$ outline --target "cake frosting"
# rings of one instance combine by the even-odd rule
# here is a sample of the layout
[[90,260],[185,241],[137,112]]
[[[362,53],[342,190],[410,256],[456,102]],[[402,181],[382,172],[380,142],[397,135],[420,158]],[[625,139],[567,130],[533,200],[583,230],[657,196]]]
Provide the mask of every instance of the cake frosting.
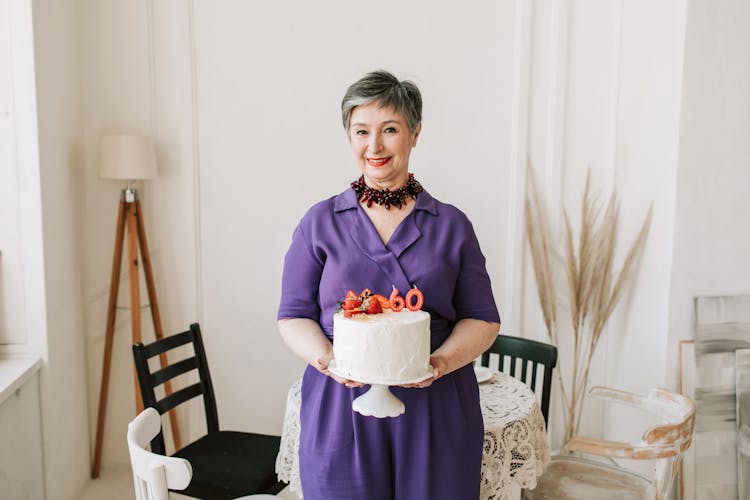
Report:
[[429,364],[430,352],[430,314],[424,311],[404,309],[397,312],[386,307],[380,314],[359,314],[347,316],[344,310],[337,312],[334,316],[334,334],[333,349],[336,374],[353,380],[368,383],[394,384],[415,382],[429,377],[433,371]]

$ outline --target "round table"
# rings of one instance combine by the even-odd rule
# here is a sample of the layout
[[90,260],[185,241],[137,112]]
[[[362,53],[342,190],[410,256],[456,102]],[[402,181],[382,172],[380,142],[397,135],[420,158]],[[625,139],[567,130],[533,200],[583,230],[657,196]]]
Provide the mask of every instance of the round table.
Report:
[[[533,489],[536,485],[536,480],[550,460],[550,453],[544,419],[533,392],[521,381],[497,371],[490,380],[479,385],[481,406],[485,428],[480,496],[480,500],[509,500],[512,489],[512,482],[517,482],[523,488]],[[276,470],[279,480],[289,482],[291,491],[302,497],[298,460],[298,452],[300,428],[299,415],[301,400],[301,380],[297,380],[288,392],[279,454],[276,463]]]

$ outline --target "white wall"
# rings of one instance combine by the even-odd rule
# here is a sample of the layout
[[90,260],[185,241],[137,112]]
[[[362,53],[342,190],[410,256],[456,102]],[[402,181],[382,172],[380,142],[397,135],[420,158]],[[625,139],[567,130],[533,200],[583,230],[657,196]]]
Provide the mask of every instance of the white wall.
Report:
[[[88,424],[83,308],[83,226],[84,196],[80,158],[80,118],[77,13],[76,0],[61,0],[54,2],[39,0],[32,3],[34,30],[34,43],[41,207],[43,246],[44,309],[30,312],[45,320],[42,355],[45,361],[41,377],[42,421],[47,499],[73,499],[80,494],[88,478],[89,451],[87,446]],[[39,336],[39,330],[29,334]]]
[[[192,3],[175,1],[106,3],[81,1],[81,29],[86,185],[88,203],[99,208],[86,213],[87,293],[90,414],[94,416],[98,387],[117,185],[95,180],[97,136],[110,130],[153,133],[159,142],[160,178],[143,186],[146,218],[166,332],[176,332],[196,320],[202,321],[223,427],[279,433],[286,390],[303,368],[280,342],[275,325],[282,257],[297,221],[312,202],[343,190],[356,175],[337,111],[345,87],[365,72],[382,66],[418,81],[426,95],[425,129],[414,157],[414,171],[437,197],[457,203],[474,219],[487,254],[494,276],[503,275],[505,219],[497,216],[507,204],[508,119],[512,85],[502,66],[484,64],[490,57],[510,61],[513,11],[486,2],[473,9],[440,10],[415,23],[427,5],[403,7],[404,19],[391,27],[386,45],[375,43],[374,27],[350,25],[346,19],[363,17],[366,9],[341,2],[324,11],[302,4],[263,6],[246,2]],[[124,424],[132,410],[128,318],[123,313],[118,319],[108,429]],[[105,462],[126,461],[125,447],[110,430],[105,441]],[[502,280],[496,278],[497,294],[502,295]],[[474,108],[462,104],[479,98]],[[478,30],[467,29],[481,19]]]
[[[41,356],[43,363],[39,378],[44,468],[31,474],[45,475],[45,484],[36,486],[32,496],[46,490],[47,498],[77,498],[86,482],[88,473],[87,405],[82,313],[81,199],[79,167],[77,148],[80,132],[75,1],[35,2],[28,0],[10,0],[1,4],[6,37],[10,48],[11,106],[4,109],[3,155],[4,211],[3,237],[10,236],[6,265],[13,267],[4,272],[3,293],[12,298],[4,327],[2,352],[27,352]],[[29,422],[38,417],[30,405]],[[8,68],[2,67],[4,83]]]
[[[686,31],[682,113],[680,137],[680,167],[677,182],[677,214],[675,226],[673,265],[670,306],[668,367],[677,364],[677,344],[679,340],[693,338],[693,300],[695,296],[741,294],[750,292],[750,268],[747,264],[750,247],[750,153],[747,146],[750,138],[750,64],[746,49],[750,43],[750,4],[740,0],[723,0],[712,2],[689,0],[688,5],[688,19]],[[676,385],[677,371],[673,369],[668,373],[671,385]]]
[[[46,475],[51,498],[75,498],[87,474],[86,423],[96,410],[118,184],[96,179],[96,149],[100,134],[120,131],[150,133],[158,139],[161,176],[141,187],[165,330],[172,333],[199,319],[203,324],[224,427],[278,433],[286,388],[303,368],[281,344],[274,327],[281,263],[293,226],[310,203],[340,191],[355,174],[339,122],[338,104],[346,85],[368,70],[381,66],[418,82],[425,95],[425,127],[412,168],[432,193],[463,208],[474,222],[486,256],[507,333],[543,338],[521,224],[525,157],[540,171],[552,206],[575,207],[588,164],[597,187],[617,187],[622,199],[622,243],[630,240],[651,201],[656,214],[636,285],[616,314],[597,360],[594,380],[637,391],[653,385],[676,386],[676,340],[691,337],[693,295],[746,292],[750,281],[742,257],[748,254],[747,203],[748,65],[742,49],[747,43],[748,7],[742,2],[631,1],[479,2],[460,7],[421,3],[381,3],[379,11],[400,13],[386,25],[373,23],[370,9],[341,1],[322,11],[302,3],[199,2],[63,0],[33,3],[36,67],[15,60],[17,155],[23,278],[16,278],[24,304],[22,346],[46,358],[41,380]],[[127,460],[121,433],[134,410],[128,317],[121,314],[118,323],[104,464]],[[31,47],[29,1],[12,0],[15,32]],[[585,425],[605,431],[627,424],[598,411]],[[196,414],[187,414],[183,424],[197,433]],[[84,366],[88,366],[88,398],[81,391]]]
[[14,79],[18,78],[13,70],[14,60],[20,59],[21,53],[17,48],[14,52],[11,7],[11,0],[0,0],[0,45],[0,228],[0,306],[0,344],[24,344],[26,339],[23,315],[24,305],[23,294],[18,291],[23,282],[22,230],[19,217],[20,197],[18,164],[16,144],[17,130],[14,93]]
[[[274,328],[282,260],[294,226],[310,203],[341,191],[356,175],[339,118],[339,103],[346,86],[369,70],[382,67],[419,83],[425,98],[424,128],[411,168],[433,194],[462,208],[474,222],[487,260],[506,333],[544,339],[523,236],[522,208],[526,158],[541,172],[552,208],[564,205],[575,214],[587,166],[592,168],[594,184],[604,191],[616,186],[622,199],[622,243],[630,241],[652,201],[656,212],[636,286],[616,314],[597,359],[593,381],[635,390],[663,384],[674,369],[667,338],[676,180],[685,0],[662,2],[476,2],[466,5],[384,1],[377,12],[399,12],[382,24],[369,7],[342,1],[328,3],[326,8],[302,2],[277,3],[148,1],[105,3],[81,0],[81,55],[85,165],[87,270],[86,303],[91,415],[96,404],[118,185],[96,180],[96,142],[102,133],[113,131],[147,132],[157,137],[162,175],[143,187],[146,218],[166,332],[176,332],[197,319],[202,322],[224,427],[278,433],[280,428],[286,389],[303,367],[283,346]],[[132,409],[128,317],[119,317],[110,406],[111,429],[125,424]],[[111,433],[105,443],[105,460],[126,461],[124,443]],[[634,375],[629,360],[648,345],[647,366]],[[604,414],[597,411],[588,425],[602,430]]]
[[[310,3],[280,2],[262,9],[248,2],[196,3],[197,116],[199,148],[202,288],[203,320],[210,335],[206,349],[223,362],[213,368],[218,399],[233,402],[223,410],[229,426],[251,426],[266,432],[279,432],[286,390],[293,379],[300,375],[301,365],[283,346],[275,328],[282,260],[296,223],[312,203],[342,191],[358,176],[340,119],[340,101],[347,86],[369,70],[385,67],[403,78],[414,79],[425,95],[424,126],[410,168],[434,196],[462,207],[473,221],[488,259],[499,303],[503,305],[503,272],[508,196],[511,89],[510,70],[514,13],[513,4],[481,1],[470,5],[380,1],[380,12],[400,12],[385,23],[372,20],[371,6],[333,1],[326,10]],[[258,405],[265,384],[266,404]]]
[[[153,93],[149,25],[150,6],[146,1],[124,2],[107,2],[79,0],[79,45],[82,131],[81,182],[87,208],[81,218],[85,228],[83,251],[85,258],[84,306],[88,369],[89,432],[93,450],[95,437],[103,358],[106,315],[112,268],[117,211],[121,190],[126,184],[98,178],[98,148],[101,135],[112,133],[130,133],[154,135]],[[117,313],[102,456],[103,469],[113,462],[128,463],[127,447],[122,433],[135,414],[130,319],[129,310],[121,309]],[[154,238],[151,185],[139,186],[145,215],[144,220],[154,263],[159,298],[169,298],[173,281],[165,280],[158,237]],[[123,261],[118,304],[121,308],[129,306],[127,263],[126,256]],[[144,339],[154,339],[148,309],[142,312]],[[167,332],[173,326],[168,320],[171,308],[168,302],[160,304],[167,317],[164,327]],[[141,286],[142,304],[147,304],[146,287]],[[173,209],[165,212],[166,217],[174,216]]]
[[[24,345],[48,358],[42,382],[45,437],[63,435],[63,440],[44,439],[47,476],[61,498],[73,498],[86,475],[85,394],[61,390],[79,386],[87,353],[89,417],[96,413],[118,184],[96,179],[96,150],[100,134],[121,131],[153,134],[159,143],[160,177],[141,188],[165,331],[174,332],[199,319],[203,324],[224,427],[278,433],[286,388],[303,368],[282,345],[274,329],[281,261],[294,225],[309,204],[339,191],[356,175],[339,122],[338,105],[345,86],[372,68],[383,67],[419,83],[425,97],[425,129],[413,158],[413,170],[432,193],[463,208],[473,220],[488,261],[506,333],[544,339],[523,237],[521,206],[527,156],[541,173],[550,205],[575,211],[587,165],[597,187],[619,189],[623,219],[621,244],[631,240],[651,201],[655,217],[635,286],[614,317],[596,362],[593,381],[639,391],[654,385],[676,386],[676,340],[691,337],[693,295],[746,292],[750,281],[742,257],[748,253],[746,143],[749,69],[743,55],[749,11],[743,2],[584,2],[477,2],[461,8],[430,3],[383,3],[379,11],[400,13],[386,25],[373,23],[370,9],[341,1],[322,11],[303,3],[183,2],[178,0],[118,2],[72,1],[34,3],[39,138],[21,134],[18,164],[41,167],[19,169],[19,226],[23,229],[25,325]],[[134,411],[128,316],[122,313],[118,321],[104,464],[128,460],[120,433]],[[604,431],[624,425],[611,414],[596,411],[586,426]],[[77,450],[76,466],[66,469],[62,450]],[[191,433],[199,431],[195,413],[182,416]],[[36,115],[34,96],[23,103]],[[23,117],[22,130],[37,130]],[[82,293],[77,276],[85,275]]]
[[[528,15],[530,27],[527,153],[540,178],[551,212],[553,226],[562,229],[562,208],[569,213],[577,237],[580,215],[580,201],[588,168],[591,172],[593,186],[602,201],[615,188],[620,200],[620,229],[615,264],[618,269],[652,202],[654,209],[653,223],[631,292],[625,295],[611,319],[592,363],[591,385],[603,384],[638,392],[665,383],[666,371],[674,368],[665,365],[674,205],[684,21],[684,1],[662,2],[555,2],[551,4],[535,4]],[[530,262],[525,247],[519,249],[521,266],[517,330],[511,332],[546,341]],[[598,404],[586,404],[582,429],[594,435],[614,430],[632,432],[638,424],[621,420]],[[572,340],[561,349],[560,368],[568,377],[572,364]],[[559,420],[552,427],[553,443],[560,442],[559,389],[556,385],[552,411]],[[633,359],[641,359],[638,370],[633,370]],[[522,194],[523,183],[516,188]]]

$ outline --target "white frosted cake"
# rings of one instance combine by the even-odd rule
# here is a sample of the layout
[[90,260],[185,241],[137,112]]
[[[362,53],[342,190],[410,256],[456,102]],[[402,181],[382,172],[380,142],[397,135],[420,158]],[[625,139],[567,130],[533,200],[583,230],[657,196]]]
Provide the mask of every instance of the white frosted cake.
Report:
[[333,347],[335,370],[337,374],[359,382],[384,384],[411,383],[428,378],[433,372],[429,364],[430,352],[430,314],[421,310],[413,311],[405,309],[398,312],[387,309],[379,314],[359,314],[346,318],[343,310],[334,315],[334,336]]

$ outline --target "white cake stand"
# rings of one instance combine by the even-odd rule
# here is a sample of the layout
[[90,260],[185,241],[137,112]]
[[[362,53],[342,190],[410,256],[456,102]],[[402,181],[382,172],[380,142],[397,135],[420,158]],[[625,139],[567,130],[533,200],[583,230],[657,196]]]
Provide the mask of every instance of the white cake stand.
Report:
[[[378,418],[397,417],[405,412],[405,404],[400,400],[390,391],[389,386],[417,383],[429,379],[434,373],[431,365],[429,372],[422,376],[414,379],[394,380],[358,380],[371,386],[369,390],[355,399],[352,403],[352,410],[366,416],[372,416]],[[327,370],[341,378],[352,379],[351,374],[345,373],[337,367],[336,360],[332,359]]]

